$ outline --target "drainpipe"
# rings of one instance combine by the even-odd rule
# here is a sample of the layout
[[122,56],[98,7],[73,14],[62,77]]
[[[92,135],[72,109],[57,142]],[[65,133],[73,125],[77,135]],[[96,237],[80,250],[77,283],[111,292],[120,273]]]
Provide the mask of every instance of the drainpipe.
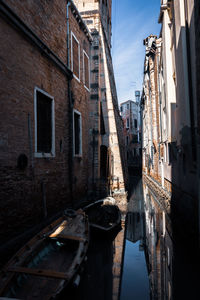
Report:
[[96,192],[95,185],[95,131],[93,128],[92,135],[92,151],[93,155],[92,156],[92,182],[94,197],[96,196],[94,192],[95,190]]
[[69,6],[72,4],[70,3],[72,2],[68,1],[66,9],[67,9],[67,65],[70,70],[70,59],[69,52],[70,54],[69,39]]
[[[158,72],[158,80],[159,96],[159,106],[160,122],[160,142],[161,144],[163,139],[162,136],[162,104],[161,91],[160,76],[160,72],[159,68],[157,68]],[[157,60],[157,65],[159,65],[158,61],[158,57]]]
[[[73,103],[71,93],[71,79],[69,79],[68,82],[68,117],[69,125],[68,123],[69,129],[69,149],[68,156],[69,180],[70,198],[71,202],[71,206],[74,207],[73,194],[73,177],[74,179],[73,172]],[[69,20],[69,6],[72,4],[70,3],[72,2],[68,1],[66,9],[67,19],[67,65],[70,70],[70,39]]]
[[32,133],[31,120],[30,113],[28,113],[28,132],[29,148],[30,153],[31,165],[31,169],[32,177],[34,177],[34,159],[33,152]]
[[42,196],[43,212],[43,216],[45,220],[47,217],[47,210],[46,195],[46,184],[44,179],[43,178],[41,182]]

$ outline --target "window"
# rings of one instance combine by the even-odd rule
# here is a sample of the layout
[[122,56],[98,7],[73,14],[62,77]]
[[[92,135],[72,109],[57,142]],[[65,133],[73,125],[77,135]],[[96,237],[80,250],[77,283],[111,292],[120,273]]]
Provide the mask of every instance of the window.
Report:
[[71,33],[71,68],[74,74],[74,76],[79,82],[80,80],[80,46],[78,41],[72,31]]
[[92,24],[93,24],[93,20],[91,19],[87,20],[85,20],[85,21],[87,25]]
[[127,111],[129,108],[129,104],[127,104]]
[[90,70],[89,65],[89,58],[85,51],[83,49],[83,68],[84,72],[83,76],[84,86],[87,87],[85,88],[89,90],[90,85],[89,81],[90,83],[90,73],[89,75]]
[[107,147],[105,145],[101,145],[100,148],[100,177],[106,179],[109,175],[109,166],[108,151]]
[[134,119],[134,125],[136,129],[137,127],[137,119]]
[[164,161],[166,164],[167,160],[167,145],[168,144],[164,143]]
[[73,134],[74,142],[74,156],[82,156],[82,126],[81,115],[78,111],[74,110],[73,119],[73,124],[74,136]]
[[54,112],[54,98],[45,92],[38,88],[35,88],[34,93],[34,101],[35,123],[35,156],[38,157],[44,157],[44,156],[48,157],[55,156],[55,135]]
[[100,134],[103,135],[106,133],[105,128],[105,126],[103,114],[102,103],[100,103]]
[[129,128],[129,118],[127,118],[126,121],[126,128]]
[[126,143],[127,147],[129,144],[129,138],[130,137],[126,136]]
[[123,106],[120,107],[121,112],[123,112]]

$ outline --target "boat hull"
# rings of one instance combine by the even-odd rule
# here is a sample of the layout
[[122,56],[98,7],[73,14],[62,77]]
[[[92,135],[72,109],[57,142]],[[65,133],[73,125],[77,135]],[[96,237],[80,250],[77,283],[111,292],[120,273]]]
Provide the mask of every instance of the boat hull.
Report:
[[89,238],[89,227],[87,218],[83,212],[79,211],[73,217],[63,216],[47,227],[38,234],[23,247],[8,263],[3,270],[0,279],[0,296],[22,299],[58,299],[61,293],[75,277],[78,273],[79,269],[85,258],[88,246]]

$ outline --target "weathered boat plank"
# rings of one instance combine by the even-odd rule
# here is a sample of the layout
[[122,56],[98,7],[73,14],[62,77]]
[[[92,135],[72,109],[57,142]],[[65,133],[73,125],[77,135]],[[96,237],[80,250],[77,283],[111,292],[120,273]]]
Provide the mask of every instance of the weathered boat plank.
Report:
[[78,241],[84,242],[86,239],[79,236],[75,236],[64,234],[56,234],[54,233],[50,235],[50,238],[55,238],[55,237],[59,239],[59,238],[62,239],[66,239]]
[[53,270],[35,269],[28,268],[24,267],[11,267],[7,269],[8,272],[12,272],[21,273],[29,274],[37,276],[41,276],[53,278],[58,278],[62,279],[69,280],[69,277],[70,278],[68,274],[63,272],[57,272]]

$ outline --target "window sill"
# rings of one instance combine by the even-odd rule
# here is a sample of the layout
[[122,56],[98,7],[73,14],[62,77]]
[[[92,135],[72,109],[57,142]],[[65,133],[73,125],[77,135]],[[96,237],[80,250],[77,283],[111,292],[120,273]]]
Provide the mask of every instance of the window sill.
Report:
[[39,153],[37,152],[33,155],[37,158],[51,158],[55,157],[55,154],[53,153]]
[[76,161],[80,163],[82,160],[82,155],[74,155],[75,162]]
[[84,84],[85,89],[89,92],[90,92],[90,89],[85,85]]
[[74,74],[73,73],[73,77],[80,83],[80,79]]
[[82,154],[74,154],[74,157],[77,158],[82,158]]

